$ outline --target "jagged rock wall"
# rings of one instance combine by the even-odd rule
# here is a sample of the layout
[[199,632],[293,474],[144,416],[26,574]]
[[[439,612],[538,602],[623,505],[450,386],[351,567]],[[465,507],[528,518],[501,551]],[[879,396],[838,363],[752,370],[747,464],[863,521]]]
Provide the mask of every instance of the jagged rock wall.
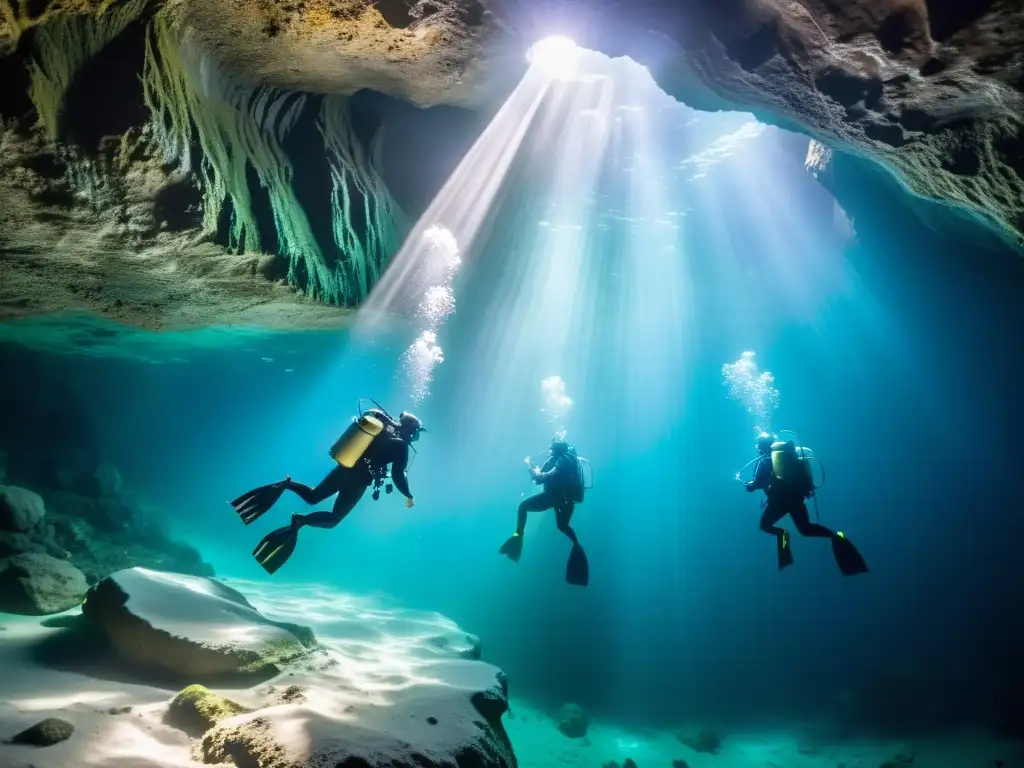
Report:
[[377,145],[358,138],[346,98],[361,88],[371,88],[421,106],[450,103],[487,112],[503,99],[524,68],[523,54],[540,28],[582,30],[580,43],[645,62],[665,90],[699,109],[753,109],[763,120],[806,133],[825,145],[878,162],[915,193],[959,206],[993,222],[1009,241],[1019,243],[1024,232],[1022,57],[1024,6],[1016,0],[636,0],[596,4],[573,0],[539,18],[511,0],[258,0],[244,4],[209,0],[118,0],[28,3],[0,0],[0,269],[0,320],[79,307],[150,328],[182,328],[239,323],[307,329],[345,321],[319,303],[357,305],[399,243],[404,217],[381,180]]

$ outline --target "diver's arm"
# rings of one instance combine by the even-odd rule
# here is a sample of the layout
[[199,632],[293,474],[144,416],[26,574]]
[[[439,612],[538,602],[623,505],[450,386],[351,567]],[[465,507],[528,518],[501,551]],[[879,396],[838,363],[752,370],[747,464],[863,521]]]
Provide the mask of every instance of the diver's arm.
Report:
[[413,499],[409,486],[406,472],[408,464],[409,454],[409,447],[403,440],[397,439],[397,441],[400,445],[396,446],[396,456],[391,465],[391,476],[394,486],[408,499]]
[[759,490],[765,490],[769,487],[772,475],[771,460],[765,457],[760,459],[755,468],[755,472],[753,480],[745,484],[746,489],[751,492]]
[[557,457],[552,457],[535,476],[535,481],[539,484],[543,483],[554,477],[567,471],[567,463],[562,456]]

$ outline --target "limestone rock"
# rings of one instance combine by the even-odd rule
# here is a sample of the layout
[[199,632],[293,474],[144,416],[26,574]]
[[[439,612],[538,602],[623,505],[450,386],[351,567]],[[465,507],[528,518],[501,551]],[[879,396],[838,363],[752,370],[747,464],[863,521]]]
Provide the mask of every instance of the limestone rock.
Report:
[[201,685],[190,685],[181,691],[172,701],[164,717],[164,723],[183,731],[192,737],[198,737],[221,721],[249,711],[237,703],[218,695]]
[[117,653],[130,663],[190,680],[235,673],[252,673],[276,669],[277,664],[305,655],[316,643],[312,631],[305,627],[273,621],[263,616],[238,592],[213,579],[137,568],[132,568],[108,576],[90,589],[82,613],[105,632]]
[[30,490],[17,486],[0,486],[0,530],[16,532],[25,532],[31,530],[41,523],[45,516],[45,506],[42,497]]
[[47,615],[64,611],[79,605],[82,601],[88,589],[84,574],[70,563],[41,553],[27,553],[12,557],[0,575],[0,610],[12,613],[31,615]]
[[212,729],[204,737],[199,749],[204,762],[212,764],[227,762],[250,765],[306,766],[337,765],[387,765],[396,768],[418,768],[463,766],[467,768],[516,768],[516,759],[500,719],[507,708],[507,687],[503,675],[494,668],[477,661],[456,660],[437,663],[430,668],[431,683],[421,683],[390,692],[385,705],[344,708],[329,689],[319,691],[320,706],[304,702],[276,706],[235,718]]

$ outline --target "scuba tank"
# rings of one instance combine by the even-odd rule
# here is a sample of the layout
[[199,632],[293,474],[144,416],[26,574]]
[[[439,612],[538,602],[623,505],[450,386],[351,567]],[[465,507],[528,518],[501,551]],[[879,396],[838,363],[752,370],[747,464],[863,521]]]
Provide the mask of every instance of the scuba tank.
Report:
[[805,460],[813,457],[813,452],[808,448],[796,445],[791,441],[777,441],[771,445],[771,453],[772,471],[775,477],[784,484],[813,489],[814,483],[809,461]]
[[[343,467],[352,468],[363,458],[376,437],[387,430],[394,431],[395,421],[376,401],[362,396],[357,404],[359,415],[329,449],[329,455]],[[364,399],[377,407],[363,411],[362,406]]]
[[[576,482],[573,487],[566,492],[569,501],[580,503],[584,502],[585,491],[590,490],[594,487],[594,472],[591,462],[584,457],[579,456],[574,445],[570,444],[565,454],[573,461],[576,471]],[[537,459],[543,459],[551,456],[551,451],[549,450],[535,456],[526,458],[527,466],[532,467]],[[546,465],[546,461],[536,462],[537,465],[542,467]]]
[[330,456],[338,463],[347,468],[353,468],[363,457],[375,438],[384,431],[384,423],[379,419],[367,413],[362,415],[353,421],[345,431],[331,447],[329,451]]

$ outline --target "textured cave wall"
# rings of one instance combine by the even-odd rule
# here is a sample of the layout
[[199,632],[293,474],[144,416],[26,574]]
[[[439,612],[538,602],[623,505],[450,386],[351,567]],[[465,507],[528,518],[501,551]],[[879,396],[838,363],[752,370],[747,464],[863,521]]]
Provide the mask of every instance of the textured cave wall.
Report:
[[588,46],[645,62],[664,89],[698,109],[751,109],[763,120],[806,133],[820,143],[884,169],[909,190],[987,218],[1011,243],[1019,244],[1024,226],[1021,45],[1024,4],[1012,0],[566,0],[554,7],[499,0],[252,0],[90,0],[30,3],[0,0],[0,269],[0,320],[80,308],[145,327],[180,328],[242,323],[284,328],[325,327],[345,320],[325,305],[355,305],[364,297],[400,241],[406,219],[383,178],[385,133],[359,128],[351,96],[367,87],[415,106],[457,105],[487,116],[506,96],[524,69],[523,53],[539,36],[567,30]]
[[5,204],[0,212],[0,320],[79,309],[150,328],[171,329],[242,323],[275,328],[316,328],[344,322],[343,316],[321,305],[352,306],[363,299],[399,243],[405,219],[378,174],[383,136],[375,124],[357,135],[349,98],[240,85],[222,77],[216,61],[189,43],[189,30],[181,24],[181,3],[109,2],[29,15],[29,6],[4,0],[0,2],[0,197]]
[[610,33],[604,24],[592,40],[613,53],[639,52],[663,88],[698,109],[740,108],[753,110],[762,120],[805,133],[827,145],[879,162],[915,194],[967,208],[992,223],[1011,242],[1021,245],[1024,231],[1024,4],[1015,0],[684,0],[668,15],[662,3],[638,3],[629,13],[659,22],[659,32]]
[[196,32],[196,43],[213,52],[232,78],[335,93],[368,87],[421,106],[449,104],[487,111],[508,92],[523,69],[523,52],[539,37],[552,32],[568,32],[580,42],[613,55],[628,55],[646,64],[665,90],[698,109],[750,109],[763,119],[880,163],[916,194],[967,208],[991,221],[1012,243],[1024,236],[1024,168],[1022,47],[1024,43],[1024,5],[1018,0],[604,0],[565,0],[557,4],[524,4],[510,0],[414,0],[309,0],[298,4],[265,0],[247,5],[243,13],[227,2],[183,2],[184,19]]

